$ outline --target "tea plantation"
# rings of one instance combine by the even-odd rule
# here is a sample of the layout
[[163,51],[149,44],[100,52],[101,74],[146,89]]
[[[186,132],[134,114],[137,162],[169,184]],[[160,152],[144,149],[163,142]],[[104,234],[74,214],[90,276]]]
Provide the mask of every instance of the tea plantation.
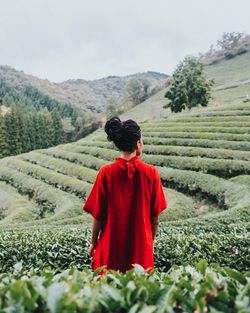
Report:
[[[169,207],[162,213],[155,244],[155,270],[148,276],[139,265],[124,275],[111,271],[104,277],[91,272],[91,258],[86,254],[91,236],[91,217],[82,210],[82,206],[92,187],[100,166],[112,162],[120,153],[106,138],[103,128],[74,143],[34,151],[0,160],[0,270],[0,312],[191,312],[249,312],[250,302],[250,102],[243,102],[234,87],[235,100],[216,107],[211,104],[208,108],[175,114],[169,114],[164,118],[144,121],[140,123],[144,145],[142,160],[156,166],[160,173]],[[221,76],[213,94],[223,97],[222,91],[231,90]],[[240,77],[239,89],[250,87],[246,77]],[[208,71],[215,75],[217,65]]]

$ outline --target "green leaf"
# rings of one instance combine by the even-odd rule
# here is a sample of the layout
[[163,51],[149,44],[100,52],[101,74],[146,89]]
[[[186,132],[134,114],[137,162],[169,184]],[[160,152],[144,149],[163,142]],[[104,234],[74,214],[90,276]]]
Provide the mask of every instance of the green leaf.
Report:
[[53,313],[57,313],[59,309],[59,306],[64,294],[64,287],[61,282],[60,284],[56,282],[49,286],[49,287],[47,291],[47,305],[51,312]]
[[239,272],[230,268],[226,267],[224,269],[227,274],[227,275],[236,280],[242,284],[245,285],[247,283],[247,279]]
[[204,277],[206,270],[206,269],[208,266],[208,264],[206,260],[205,259],[201,259],[198,263],[197,262],[195,266]]
[[157,308],[157,306],[153,305],[149,305],[147,306],[146,306],[139,311],[137,312],[140,313],[150,313],[155,312],[155,311]]
[[142,274],[146,273],[146,271],[143,266],[142,266],[139,264],[136,263],[132,264],[134,267],[135,272],[140,273],[144,273]]

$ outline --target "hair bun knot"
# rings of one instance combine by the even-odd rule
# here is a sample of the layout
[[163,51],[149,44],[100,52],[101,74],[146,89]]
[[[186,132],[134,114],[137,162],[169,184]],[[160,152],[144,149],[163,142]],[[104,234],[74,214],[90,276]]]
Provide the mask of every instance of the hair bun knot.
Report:
[[105,128],[105,132],[106,132],[108,136],[107,139],[110,141],[116,141],[122,138],[122,131],[124,127],[123,123],[120,119],[119,117],[113,117],[106,123]]

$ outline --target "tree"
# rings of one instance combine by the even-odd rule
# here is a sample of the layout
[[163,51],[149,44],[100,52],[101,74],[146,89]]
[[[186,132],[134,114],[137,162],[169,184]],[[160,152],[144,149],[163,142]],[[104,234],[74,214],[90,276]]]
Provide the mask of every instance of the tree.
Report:
[[19,154],[22,152],[21,131],[20,117],[21,113],[19,109],[15,106],[12,106],[9,114],[8,112],[5,116],[5,122],[6,132],[7,134],[6,141],[10,155],[14,155]]
[[43,144],[43,132],[44,132],[42,120],[39,116],[39,114],[34,114],[33,118],[34,140],[35,140],[33,144],[34,144],[33,149],[37,149],[42,148]]
[[172,84],[164,96],[171,101],[163,107],[165,108],[170,107],[172,112],[180,112],[186,108],[191,109],[191,108],[199,105],[203,106],[207,106],[209,100],[211,96],[211,88],[214,83],[214,80],[208,80],[203,72],[204,68],[203,64],[198,61],[196,57],[188,56],[179,64],[174,72],[172,79]]
[[227,51],[234,49],[237,45],[238,46],[244,36],[244,33],[236,32],[224,32],[221,39],[217,40],[217,46],[222,49],[222,50]]
[[147,99],[148,95],[148,91],[150,86],[150,82],[146,79],[140,79],[132,78],[134,79],[130,79],[127,87],[128,97],[133,103],[137,105]]
[[106,114],[106,119],[109,119],[113,117],[114,116],[119,115],[118,108],[118,100],[114,97],[109,97],[107,101],[105,112]]
[[61,117],[59,113],[56,109],[53,109],[52,113],[52,119],[53,123],[54,131],[53,145],[57,145],[63,143],[64,139],[63,133],[63,129]]
[[72,141],[73,140],[73,136],[75,131],[75,127],[72,125],[71,118],[67,117],[66,117],[62,119],[62,125],[65,139],[68,143],[68,141]]
[[21,152],[27,152],[31,150],[30,133],[29,125],[27,122],[27,115],[25,115],[21,112],[20,116],[19,116],[20,134],[21,145],[22,147]]
[[48,140],[47,139],[48,144],[47,147],[48,147],[52,146],[53,142],[54,130],[52,116],[51,112],[49,112],[46,110],[44,110],[43,115],[44,117],[47,130]]
[[2,116],[1,112],[1,108],[0,110],[0,158],[7,156],[9,153],[6,141],[7,133],[6,134],[5,121],[4,116]]

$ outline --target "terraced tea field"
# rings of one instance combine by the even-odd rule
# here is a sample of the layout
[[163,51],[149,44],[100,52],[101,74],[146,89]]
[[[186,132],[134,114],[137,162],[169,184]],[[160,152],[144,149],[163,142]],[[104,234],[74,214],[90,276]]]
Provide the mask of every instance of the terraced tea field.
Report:
[[[98,308],[105,312],[109,312],[110,308],[123,312],[134,305],[132,312],[138,312],[139,308],[143,308],[141,300],[148,304],[147,312],[155,312],[156,306],[166,305],[160,312],[177,312],[180,307],[184,310],[178,312],[193,312],[193,308],[199,308],[199,312],[204,312],[206,304],[216,308],[215,312],[236,312],[236,308],[242,312],[249,306],[250,235],[250,102],[244,103],[240,97],[217,108],[211,105],[207,108],[176,114],[166,114],[165,118],[151,119],[140,123],[144,145],[141,159],[157,167],[160,173],[169,207],[160,215],[160,223],[155,244],[155,265],[158,272],[151,281],[155,284],[150,290],[150,282],[145,283],[142,276],[134,278],[129,273],[122,278],[117,274],[110,274],[107,279],[114,288],[105,283],[95,284],[96,273],[89,277],[89,272],[84,274],[77,271],[91,269],[91,259],[87,254],[91,233],[91,216],[82,211],[82,206],[91,189],[99,169],[103,165],[113,161],[120,153],[106,138],[103,128],[74,143],[34,151],[0,160],[0,264],[1,272],[15,272],[6,280],[4,274],[0,278],[0,308],[2,303],[7,307],[4,289],[9,290],[9,300],[14,286],[24,286],[27,290],[39,281],[32,274],[42,274],[44,285],[36,290],[35,302],[24,302],[22,308],[29,303],[31,307],[39,302],[50,307],[49,294],[59,288],[61,297],[66,294],[66,289],[74,293],[74,297],[69,299],[63,305],[76,307],[94,312]],[[92,302],[85,297],[86,303],[76,297],[84,290],[86,295],[92,293],[96,294],[96,301]],[[216,87],[215,93],[224,90],[222,86],[228,83],[220,77],[221,81]],[[33,277],[20,280],[14,275],[20,276],[24,274]],[[162,293],[162,297],[152,291],[158,288]],[[51,288],[43,296],[39,293],[47,288]],[[244,83],[246,88],[246,71],[243,71]],[[42,271],[49,266],[52,272]],[[206,264],[217,263],[210,268]],[[181,303],[186,294],[189,298]],[[64,274],[52,276],[65,270]],[[175,265],[187,264],[184,268]],[[165,273],[172,267],[171,274]],[[189,285],[189,278],[195,283]],[[87,283],[83,286],[79,279]],[[129,288],[130,293],[123,298]],[[163,292],[160,286],[166,286]],[[62,304],[65,299],[59,297]],[[68,271],[72,267],[78,269]]]
[[[225,226],[236,227],[241,236],[244,228],[244,240],[249,241],[248,232],[250,209],[250,188],[249,184],[250,170],[250,125],[249,121],[250,105],[239,106],[232,106],[222,109],[211,109],[203,113],[183,113],[172,117],[141,123],[144,146],[142,160],[156,166],[160,173],[166,196],[169,202],[169,208],[162,213],[160,220],[162,229],[168,228],[172,231],[159,231],[159,239],[165,238],[174,242],[175,228],[183,235],[187,244],[193,240],[192,236],[197,234],[197,229],[202,229],[203,242],[207,243],[210,237]],[[90,228],[91,216],[82,211],[82,206],[91,189],[99,168],[103,165],[113,161],[120,153],[107,139],[103,129],[99,129],[87,137],[74,143],[61,145],[52,148],[38,150],[12,157],[5,158],[0,161],[1,211],[1,227],[9,229],[35,229],[41,226],[44,232],[56,226],[66,225],[65,230],[72,225],[79,228],[85,227]],[[170,249],[163,253],[159,253],[160,265],[166,268],[177,261]],[[236,258],[242,257],[245,266],[235,266],[239,268],[250,268],[248,258],[243,259],[245,252],[241,255],[233,255]],[[229,248],[234,249],[231,243],[238,238],[238,234],[234,232],[230,234],[233,238],[227,244]],[[187,253],[176,262],[187,259],[193,260]],[[229,235],[229,228],[225,228],[226,237]],[[211,260],[218,262],[219,257]],[[230,259],[234,252],[230,250]],[[166,255],[166,263],[162,262]],[[245,225],[241,231],[240,225]]]

